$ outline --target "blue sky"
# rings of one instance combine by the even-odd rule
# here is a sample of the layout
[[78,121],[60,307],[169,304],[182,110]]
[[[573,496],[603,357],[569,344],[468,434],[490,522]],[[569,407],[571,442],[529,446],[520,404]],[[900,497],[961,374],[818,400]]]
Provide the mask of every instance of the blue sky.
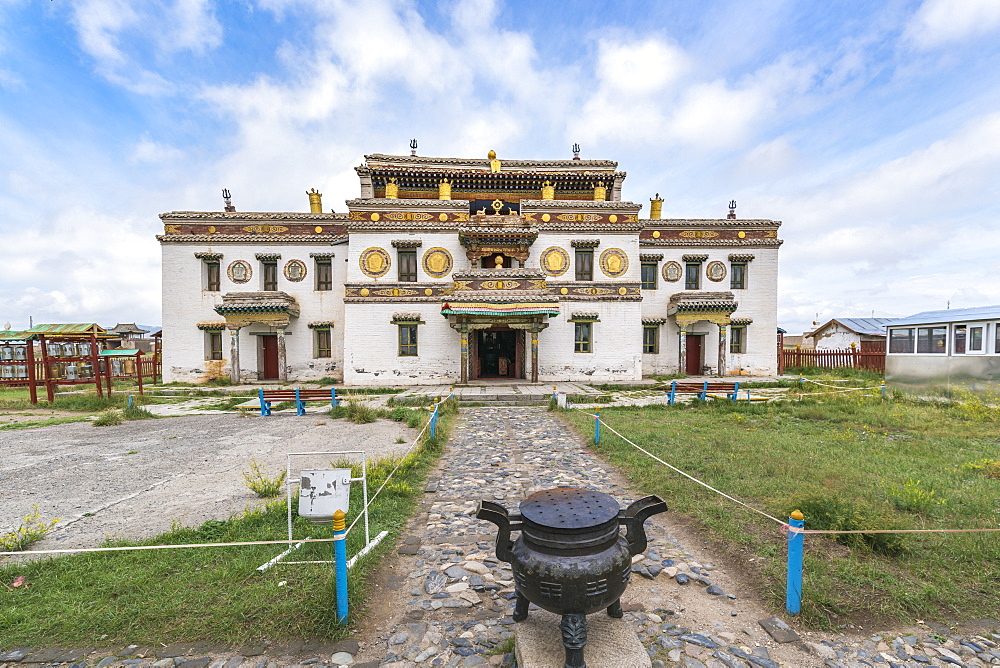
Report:
[[493,148],[501,158],[568,158],[577,141],[585,158],[615,159],[628,174],[622,198],[645,204],[658,191],[664,198],[664,217],[722,217],[736,198],[739,217],[783,220],[778,323],[794,334],[835,316],[901,316],[924,310],[1000,303],[994,279],[1000,221],[1000,0],[648,2],[568,2],[260,0],[0,0],[0,319],[19,329],[33,322],[160,323],[159,212],[221,209],[220,188],[229,188],[239,211],[308,211],[305,189],[319,188],[327,208],[344,211],[344,200],[360,194],[354,169],[367,153],[408,153],[408,139],[418,137],[422,156],[483,156]]

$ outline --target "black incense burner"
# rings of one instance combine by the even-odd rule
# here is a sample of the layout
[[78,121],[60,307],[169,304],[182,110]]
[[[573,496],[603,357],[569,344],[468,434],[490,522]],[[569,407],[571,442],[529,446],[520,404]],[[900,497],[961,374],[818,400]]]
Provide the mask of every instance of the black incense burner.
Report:
[[[499,559],[510,563],[514,576],[516,596],[514,620],[520,622],[527,618],[529,602],[563,617],[560,624],[566,656],[565,668],[586,668],[582,650],[587,642],[586,615],[605,609],[610,617],[623,617],[620,599],[630,579],[632,556],[645,551],[647,544],[644,522],[648,517],[667,510],[666,504],[654,494],[638,500],[623,510],[612,496],[592,490],[575,488],[555,488],[534,493],[520,502],[519,513],[510,514],[502,505],[488,501],[480,501],[476,516],[499,526],[495,553]],[[510,534],[519,530],[520,536],[512,542]]]

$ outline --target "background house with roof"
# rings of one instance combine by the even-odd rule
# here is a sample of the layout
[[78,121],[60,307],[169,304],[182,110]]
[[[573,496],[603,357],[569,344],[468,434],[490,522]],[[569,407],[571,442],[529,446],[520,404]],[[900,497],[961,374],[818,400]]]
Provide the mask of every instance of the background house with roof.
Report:
[[906,391],[926,393],[949,393],[957,389],[963,389],[985,396],[995,397],[1000,388],[1000,305],[923,312],[895,320],[888,328],[888,348],[886,358],[886,383]]
[[803,346],[823,350],[845,349],[850,348],[854,345],[858,349],[871,351],[884,350],[886,335],[885,327],[897,320],[893,318],[835,318],[828,321],[814,330],[803,335]]

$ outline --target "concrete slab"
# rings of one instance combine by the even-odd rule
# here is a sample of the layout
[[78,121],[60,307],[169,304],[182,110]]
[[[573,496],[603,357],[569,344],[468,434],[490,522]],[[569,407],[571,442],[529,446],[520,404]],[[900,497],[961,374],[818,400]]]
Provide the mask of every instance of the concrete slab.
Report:
[[[596,668],[651,668],[651,660],[631,625],[624,620],[610,618],[603,612],[587,615],[588,631],[588,641],[584,649],[584,658],[587,665]],[[563,668],[566,659],[559,627],[560,616],[541,610],[529,612],[528,619],[515,625],[515,649],[518,668]]]

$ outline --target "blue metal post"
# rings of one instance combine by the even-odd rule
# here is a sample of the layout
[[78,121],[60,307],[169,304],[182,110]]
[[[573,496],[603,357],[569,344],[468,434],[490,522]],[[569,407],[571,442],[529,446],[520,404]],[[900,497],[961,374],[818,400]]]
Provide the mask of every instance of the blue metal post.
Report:
[[301,400],[300,395],[300,388],[296,388],[295,391],[296,411],[299,416],[305,415],[305,403]]
[[335,388],[331,388],[331,407],[336,407],[338,404],[338,400],[336,394],[336,390]]
[[[131,409],[133,406],[133,395],[129,394],[131,395],[128,396],[127,407]],[[884,383],[883,385],[883,395],[884,393]]]
[[345,622],[348,615],[348,576],[346,542],[346,515],[343,511],[338,509],[334,514],[333,518],[335,563],[335,578],[337,613],[337,622]]
[[430,418],[430,426],[429,424],[430,432],[430,437],[433,439],[435,436],[436,428],[436,424],[437,406],[433,404],[431,408],[432,412]]
[[881,386],[880,388],[882,396],[885,397],[886,395],[886,384],[884,380],[881,382]]
[[595,435],[594,440],[595,444],[600,443],[600,412],[596,412],[595,417]]
[[[786,597],[786,610],[791,614],[796,614],[800,612],[801,606],[804,534],[790,531],[788,535],[788,551]],[[804,515],[798,510],[794,510],[789,517],[789,526],[797,528],[804,528]]]

